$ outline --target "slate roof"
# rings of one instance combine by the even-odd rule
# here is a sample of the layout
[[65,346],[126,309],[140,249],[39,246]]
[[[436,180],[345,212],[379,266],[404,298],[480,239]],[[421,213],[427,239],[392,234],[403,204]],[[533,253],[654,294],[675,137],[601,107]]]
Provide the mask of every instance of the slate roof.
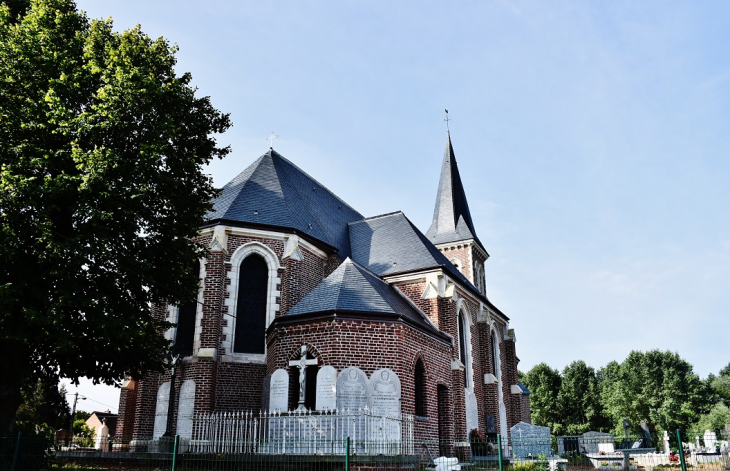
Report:
[[293,229],[307,235],[337,249],[342,258],[350,255],[350,243],[347,230],[347,222],[363,219],[362,215],[301,169],[272,149],[271,149],[226,185],[219,196],[214,202],[213,209],[205,217],[210,221],[221,220]]
[[361,313],[398,315],[411,323],[431,332],[438,333],[439,331],[422,312],[394,287],[385,282],[365,267],[348,257],[343,263],[298,303],[287,312],[284,316],[293,316],[317,313],[333,312],[338,313]]
[[448,133],[446,145],[432,223],[426,234],[431,243],[438,244],[473,239],[483,248],[483,246],[477,237],[469,209],[450,138],[450,133]]
[[391,213],[350,223],[350,237],[353,259],[378,275],[383,276],[432,268],[441,267],[454,278],[458,279],[466,287],[482,298],[486,299],[471,282],[458,271],[453,265],[402,212]]

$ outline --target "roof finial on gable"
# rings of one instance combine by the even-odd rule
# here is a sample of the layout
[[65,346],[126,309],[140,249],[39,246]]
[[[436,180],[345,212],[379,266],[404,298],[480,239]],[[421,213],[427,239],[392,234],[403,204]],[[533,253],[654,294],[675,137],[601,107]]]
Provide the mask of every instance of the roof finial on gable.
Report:
[[273,149],[273,141],[274,139],[280,137],[273,132],[275,131],[272,131],[270,136],[265,139],[270,141],[270,149],[274,150]]
[[448,109],[445,109],[446,117],[444,120],[446,122],[447,126],[447,132],[450,132],[449,127],[449,122],[450,120],[448,114]]

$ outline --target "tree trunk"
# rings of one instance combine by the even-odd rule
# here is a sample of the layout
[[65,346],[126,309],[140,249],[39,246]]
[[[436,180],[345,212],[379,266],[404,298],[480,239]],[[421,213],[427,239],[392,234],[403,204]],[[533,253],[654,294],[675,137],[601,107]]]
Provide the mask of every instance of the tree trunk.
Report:
[[0,434],[7,432],[12,432],[15,421],[15,417],[18,409],[22,401],[21,386],[21,382],[10,372],[0,370],[0,377],[3,379],[0,382]]

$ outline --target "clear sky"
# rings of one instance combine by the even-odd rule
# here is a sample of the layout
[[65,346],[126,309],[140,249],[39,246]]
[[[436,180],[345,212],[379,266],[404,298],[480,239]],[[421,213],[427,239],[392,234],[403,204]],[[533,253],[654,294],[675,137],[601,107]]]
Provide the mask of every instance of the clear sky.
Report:
[[[219,141],[232,146],[232,154],[207,169],[220,187],[268,149],[266,138],[273,129],[280,137],[273,146],[367,217],[400,209],[425,233],[431,221],[446,134],[444,107],[450,110],[452,140],[478,235],[492,257],[486,263],[488,297],[511,318],[523,372],[542,361],[559,370],[578,358],[597,368],[624,359],[632,349],[672,349],[693,364],[698,375],[716,374],[730,359],[730,4],[725,1],[438,1],[267,1],[78,0],[91,18],[112,18],[118,31],[140,24],[147,34],[179,44],[178,70],[191,72],[201,95],[210,95],[215,106],[231,114],[234,125]],[[116,408],[118,392],[83,386],[81,393]],[[98,403],[83,401],[79,408],[98,411]]]

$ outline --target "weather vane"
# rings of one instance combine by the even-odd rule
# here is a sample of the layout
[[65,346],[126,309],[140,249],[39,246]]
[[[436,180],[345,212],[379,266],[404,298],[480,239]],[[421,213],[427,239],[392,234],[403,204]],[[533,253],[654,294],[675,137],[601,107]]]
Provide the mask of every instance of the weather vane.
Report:
[[446,117],[444,120],[446,122],[447,126],[447,131],[449,131],[449,122],[450,120],[448,114],[448,109],[445,109]]
[[270,149],[273,149],[273,141],[274,139],[280,137],[273,132],[275,131],[272,131],[270,136],[265,139],[270,141]]

